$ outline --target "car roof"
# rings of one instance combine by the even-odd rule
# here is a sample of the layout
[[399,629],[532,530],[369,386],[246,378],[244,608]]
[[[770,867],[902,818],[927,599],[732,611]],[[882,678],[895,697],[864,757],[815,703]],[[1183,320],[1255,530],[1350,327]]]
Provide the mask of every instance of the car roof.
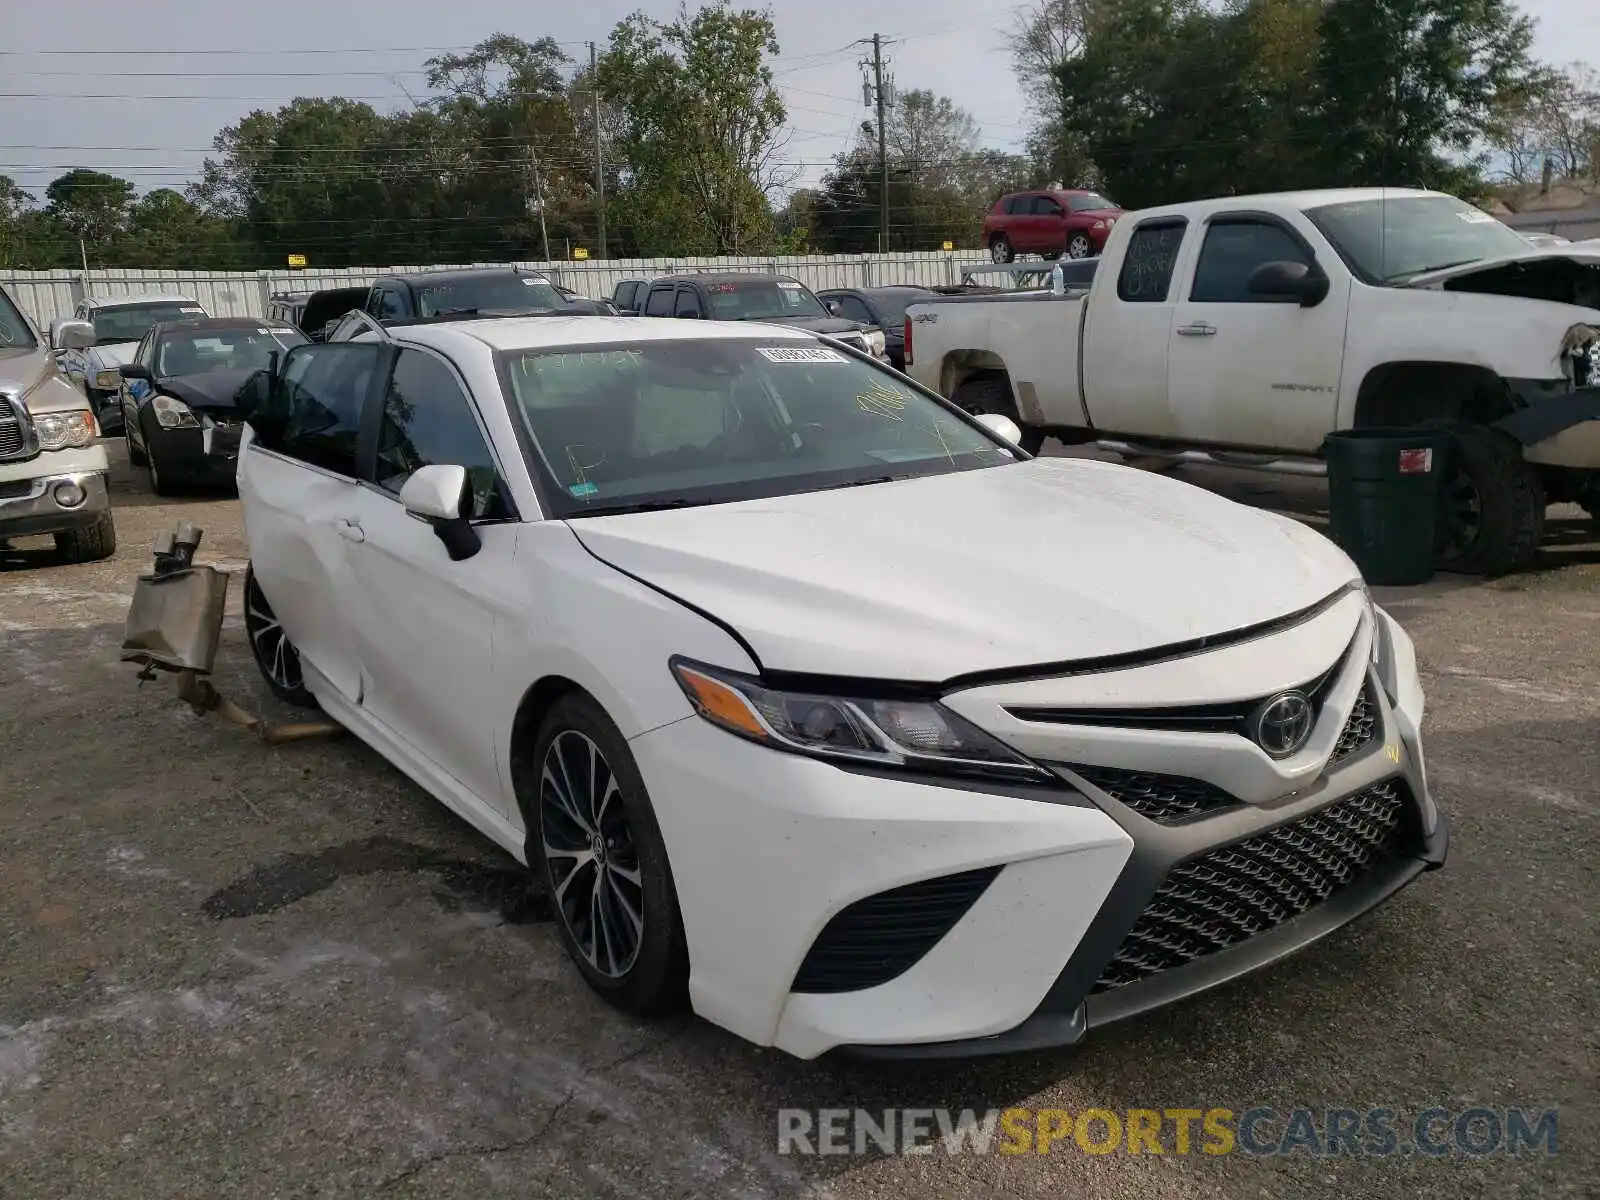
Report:
[[701,272],[684,272],[659,276],[653,279],[651,283],[696,281],[705,282],[736,283],[770,283],[780,281],[800,284],[799,280],[791,276],[762,272],[705,271]]
[[789,341],[815,341],[817,335],[805,330],[756,322],[642,320],[630,317],[591,315],[543,315],[523,317],[487,318],[390,327],[392,340],[443,349],[469,338],[497,351],[516,351],[550,347],[623,342],[660,342],[714,339],[747,340],[755,337]]
[[886,284],[868,287],[858,287],[852,286],[822,289],[816,294],[824,295],[836,292],[847,292],[869,296],[886,295],[901,292],[929,293],[933,290],[926,285],[916,284]]
[[174,293],[147,293],[121,296],[86,297],[83,303],[90,308],[128,306],[158,303],[178,303],[198,305],[199,301],[191,296]]
[[519,277],[540,279],[546,282],[551,282],[545,273],[527,268],[509,267],[481,267],[393,274],[380,277],[375,283],[393,280],[415,286],[437,284],[446,284],[487,277]]
[[302,332],[281,321],[246,317],[207,317],[158,322],[152,327],[159,337],[171,333],[185,333],[209,330],[242,329]]

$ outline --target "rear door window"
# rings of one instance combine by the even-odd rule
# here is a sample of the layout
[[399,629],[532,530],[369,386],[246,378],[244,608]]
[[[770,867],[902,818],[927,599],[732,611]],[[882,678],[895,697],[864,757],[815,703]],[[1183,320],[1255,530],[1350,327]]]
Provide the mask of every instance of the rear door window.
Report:
[[665,287],[659,287],[652,290],[649,295],[645,310],[646,315],[657,316],[671,316],[673,309],[674,288],[670,285]]

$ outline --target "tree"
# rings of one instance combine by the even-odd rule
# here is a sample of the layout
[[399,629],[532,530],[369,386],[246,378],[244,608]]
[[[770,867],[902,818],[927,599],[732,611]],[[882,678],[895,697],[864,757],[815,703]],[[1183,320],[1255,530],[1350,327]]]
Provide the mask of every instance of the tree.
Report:
[[728,0],[719,0],[691,14],[685,6],[672,23],[660,23],[639,12],[617,25],[599,65],[601,90],[621,114],[618,148],[624,163],[616,209],[638,252],[741,254],[758,250],[770,241],[774,227],[769,197],[795,177],[778,159],[786,113],[768,61],[779,49],[770,11],[735,10]]
[[50,182],[46,190],[48,212],[75,236],[91,246],[101,247],[115,239],[125,228],[136,189],[131,182],[109,174],[84,168],[76,168]]
[[1035,168],[1030,183],[1042,185],[1053,180],[1076,186],[1097,186],[1098,174],[1066,106],[1067,98],[1059,83],[1061,69],[1084,54],[1096,0],[1034,0],[1013,10],[1013,23],[1007,39],[1014,69],[1028,105],[1029,124],[1026,145]]
[[1503,156],[1505,173],[1510,182],[1527,185],[1541,180],[1547,159],[1556,178],[1582,178],[1594,171],[1600,139],[1600,75],[1578,62],[1561,71],[1547,67],[1534,72],[1524,93],[1514,97],[1511,104],[1502,106],[1500,122],[1491,144]]

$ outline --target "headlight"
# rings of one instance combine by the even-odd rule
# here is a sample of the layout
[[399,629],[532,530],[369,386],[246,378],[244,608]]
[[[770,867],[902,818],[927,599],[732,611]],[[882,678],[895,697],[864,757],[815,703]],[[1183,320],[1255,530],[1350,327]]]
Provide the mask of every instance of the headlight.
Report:
[[199,422],[187,405],[177,399],[160,394],[151,402],[158,422],[162,428],[199,428]]
[[87,410],[74,410],[68,412],[43,414],[34,418],[34,424],[41,450],[58,450],[68,448],[80,448],[90,445],[97,435],[97,428],[92,416]]
[[875,356],[881,356],[885,350],[886,341],[884,333],[878,329],[872,329],[866,333],[867,346]]
[[819,758],[950,774],[973,774],[1017,780],[1054,781],[1056,776],[1032,763],[969,722],[935,702],[845,697],[772,690],[745,676],[675,658],[668,665],[699,716],[729,732],[775,749]]
[[1101,230],[1108,227],[1108,222],[1104,219],[1096,219],[1093,223],[1092,228],[1096,230]]
[[113,390],[120,387],[121,374],[119,369],[98,370],[94,376],[94,387],[103,390]]

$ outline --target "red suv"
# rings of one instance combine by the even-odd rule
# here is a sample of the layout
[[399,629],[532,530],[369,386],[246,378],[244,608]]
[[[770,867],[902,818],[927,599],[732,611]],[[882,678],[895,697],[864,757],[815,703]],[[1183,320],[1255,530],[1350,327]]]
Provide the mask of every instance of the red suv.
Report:
[[1091,190],[1068,190],[1044,190],[1004,194],[983,221],[983,239],[996,263],[1012,262],[1018,254],[1035,253],[1050,257],[1065,256],[1078,259],[1099,255],[1116,219],[1125,211]]

